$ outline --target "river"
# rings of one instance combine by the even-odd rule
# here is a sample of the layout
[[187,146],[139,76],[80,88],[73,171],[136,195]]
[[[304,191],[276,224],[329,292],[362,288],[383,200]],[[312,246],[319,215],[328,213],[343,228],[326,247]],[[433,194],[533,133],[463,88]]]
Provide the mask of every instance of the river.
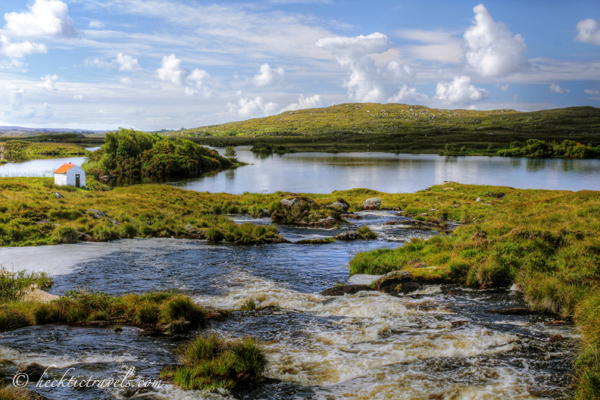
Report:
[[[356,252],[385,247],[394,249],[413,237],[427,237],[434,233],[401,228],[384,223],[403,218],[390,211],[364,212],[356,225],[367,225],[380,235],[376,241],[338,242],[326,245],[285,244],[252,246],[211,245],[203,241],[167,239],[138,239],[27,248],[0,248],[0,263],[15,270],[46,271],[56,278],[50,293],[59,294],[82,288],[114,294],[175,289],[188,293],[197,303],[210,307],[235,310],[229,320],[212,322],[211,328],[229,338],[251,335],[264,341],[270,365],[266,376],[281,379],[245,395],[246,399],[522,399],[569,398],[570,362],[579,333],[573,327],[550,324],[555,317],[542,315],[524,316],[495,314],[492,310],[524,306],[521,294],[508,289],[476,290],[453,285],[430,285],[409,296],[397,297],[368,291],[336,298],[319,295],[322,290],[350,280],[347,264]],[[241,159],[254,165],[174,184],[190,190],[231,192],[288,190],[298,192],[328,192],[357,186],[388,191],[414,191],[444,180],[482,179],[470,168],[491,174],[493,164],[506,166],[495,180],[488,174],[486,183],[514,182],[510,185],[520,187],[527,181],[547,188],[576,189],[583,181],[569,176],[594,172],[599,166],[596,160],[562,164],[562,160],[546,160],[543,168],[530,168],[526,159],[514,165],[511,159],[490,160],[482,157],[447,161],[444,157],[383,154],[297,154],[262,158],[238,150]],[[0,335],[0,358],[14,361],[19,367],[32,362],[57,366],[53,373],[56,378],[67,372],[81,377],[116,378],[135,368],[134,380],[156,379],[161,369],[178,361],[172,351],[189,339],[139,336],[139,329],[126,326],[121,334],[105,328],[48,325],[20,329]],[[68,388],[31,388],[50,399],[123,399],[122,390],[95,388],[78,392]],[[231,395],[181,391],[169,384],[144,398],[159,399],[231,399]],[[282,226],[281,234],[292,241],[332,236],[340,231]],[[232,215],[234,221],[269,224],[271,220]],[[252,312],[239,311],[242,305],[252,298],[260,310]],[[555,343],[547,342],[555,333],[571,340]],[[465,179],[455,174],[459,165],[465,168]],[[572,169],[559,166],[578,165]]]

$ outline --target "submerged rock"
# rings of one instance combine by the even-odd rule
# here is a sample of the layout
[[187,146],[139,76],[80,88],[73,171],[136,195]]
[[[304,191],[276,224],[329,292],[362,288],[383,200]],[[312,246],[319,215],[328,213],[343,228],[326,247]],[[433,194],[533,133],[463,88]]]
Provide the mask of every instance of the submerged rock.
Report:
[[343,232],[334,237],[336,240],[349,241],[358,240],[363,238],[361,235],[356,232]]
[[37,363],[32,363],[20,369],[15,377],[23,374],[27,375],[28,379],[29,379],[29,383],[33,383],[37,382],[41,379],[46,369],[47,368]]
[[340,216],[341,218],[352,219],[359,220],[363,218],[359,215],[355,214],[351,214],[345,213],[347,214],[341,214]]
[[373,290],[370,286],[366,285],[339,285],[341,286],[336,286],[325,290],[320,293],[320,295],[327,296],[342,296],[346,294],[354,294],[360,291],[371,291]]
[[370,198],[364,201],[361,208],[363,210],[379,210],[381,206],[381,198],[377,197],[373,198]]

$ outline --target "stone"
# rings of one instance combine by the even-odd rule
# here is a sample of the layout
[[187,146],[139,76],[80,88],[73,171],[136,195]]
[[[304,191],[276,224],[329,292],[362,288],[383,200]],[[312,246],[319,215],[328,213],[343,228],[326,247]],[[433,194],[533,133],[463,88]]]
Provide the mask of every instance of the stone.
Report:
[[418,290],[421,286],[421,284],[415,281],[413,277],[409,272],[403,271],[393,271],[386,274],[377,280],[373,285],[375,290],[385,293],[392,294],[399,294],[401,293],[406,294]]
[[156,391],[153,387],[149,386],[147,387],[134,387],[126,389],[122,394],[123,398],[127,399],[135,397],[147,397],[143,395]]
[[328,229],[333,228],[338,222],[337,220],[332,217],[328,217],[320,220],[319,221],[317,225],[320,227]]
[[191,224],[188,224],[184,225],[184,230],[188,233],[192,235],[194,235],[198,233],[197,229],[192,225]]
[[362,217],[358,215],[354,214],[340,214],[341,219],[342,218],[351,219],[359,220],[363,218]]
[[536,313],[532,310],[527,308],[509,308],[511,309],[498,310],[494,310],[492,311],[503,315],[530,315]]
[[478,198],[474,201],[478,202],[482,202],[482,199],[480,198]]
[[93,213],[93,215],[96,219],[100,219],[106,217],[108,217],[107,214],[101,211],[94,209],[89,209],[86,211],[89,211]]
[[271,214],[270,210],[266,209],[261,209],[256,216],[257,218],[261,218],[270,217],[271,215]]
[[466,324],[470,321],[463,320],[460,320],[456,321],[452,321],[451,324],[454,327],[461,326]]
[[363,239],[361,235],[360,235],[356,232],[343,232],[335,236],[336,241],[337,240],[348,241]]
[[559,334],[556,334],[549,338],[548,343],[554,343],[559,342],[564,340],[563,336]]
[[26,374],[28,377],[30,383],[34,383],[39,381],[42,377],[46,369],[47,368],[37,363],[33,363],[24,367],[19,370],[16,376],[20,374]]
[[39,220],[34,223],[41,225],[48,223],[49,221],[49,220],[45,218],[40,220]]
[[58,200],[59,199],[64,198],[64,196],[59,192],[54,192],[54,193]]
[[301,200],[297,198],[292,198],[290,199],[283,199],[280,201],[280,205],[284,208],[291,208],[301,203]]
[[381,206],[381,198],[377,197],[373,198],[370,198],[364,201],[361,208],[363,210],[379,210]]
[[428,213],[422,213],[419,215],[425,217],[429,216]]
[[370,286],[366,285],[339,285],[341,286],[336,286],[325,290],[320,293],[320,295],[327,296],[342,296],[346,294],[354,294],[360,291],[371,291],[373,290]]
[[344,212],[346,212],[350,207],[349,203],[348,203],[343,199],[340,198],[335,202],[332,204],[332,207],[339,209]]

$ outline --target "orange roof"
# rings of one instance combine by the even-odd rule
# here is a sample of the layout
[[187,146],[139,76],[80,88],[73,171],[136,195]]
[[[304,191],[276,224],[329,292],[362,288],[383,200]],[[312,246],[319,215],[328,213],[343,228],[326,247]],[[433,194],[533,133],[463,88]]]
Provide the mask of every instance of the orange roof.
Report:
[[63,174],[65,173],[74,166],[75,166],[75,164],[69,163],[68,164],[64,164],[54,172],[56,173]]

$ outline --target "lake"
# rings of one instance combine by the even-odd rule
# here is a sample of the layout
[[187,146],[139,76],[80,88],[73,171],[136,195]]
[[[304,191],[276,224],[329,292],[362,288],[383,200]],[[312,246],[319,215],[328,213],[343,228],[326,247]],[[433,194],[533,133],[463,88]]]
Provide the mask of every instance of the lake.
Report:
[[[277,191],[285,191],[303,193],[329,193],[335,190],[345,190],[355,188],[365,188],[392,193],[400,192],[411,193],[445,181],[453,181],[466,184],[480,184],[505,186],[520,188],[571,190],[600,190],[600,160],[540,159],[474,156],[470,157],[447,157],[429,154],[355,153],[299,153],[265,156],[252,153],[248,147],[237,147],[237,158],[250,165],[231,170],[208,174],[202,177],[169,181],[168,183],[187,190],[240,194],[246,192],[269,193]],[[84,162],[83,156],[57,159],[33,160],[20,163],[11,163],[0,166],[0,176],[53,176],[53,171],[65,162],[72,162],[79,165]],[[216,149],[222,154],[225,149]]]

